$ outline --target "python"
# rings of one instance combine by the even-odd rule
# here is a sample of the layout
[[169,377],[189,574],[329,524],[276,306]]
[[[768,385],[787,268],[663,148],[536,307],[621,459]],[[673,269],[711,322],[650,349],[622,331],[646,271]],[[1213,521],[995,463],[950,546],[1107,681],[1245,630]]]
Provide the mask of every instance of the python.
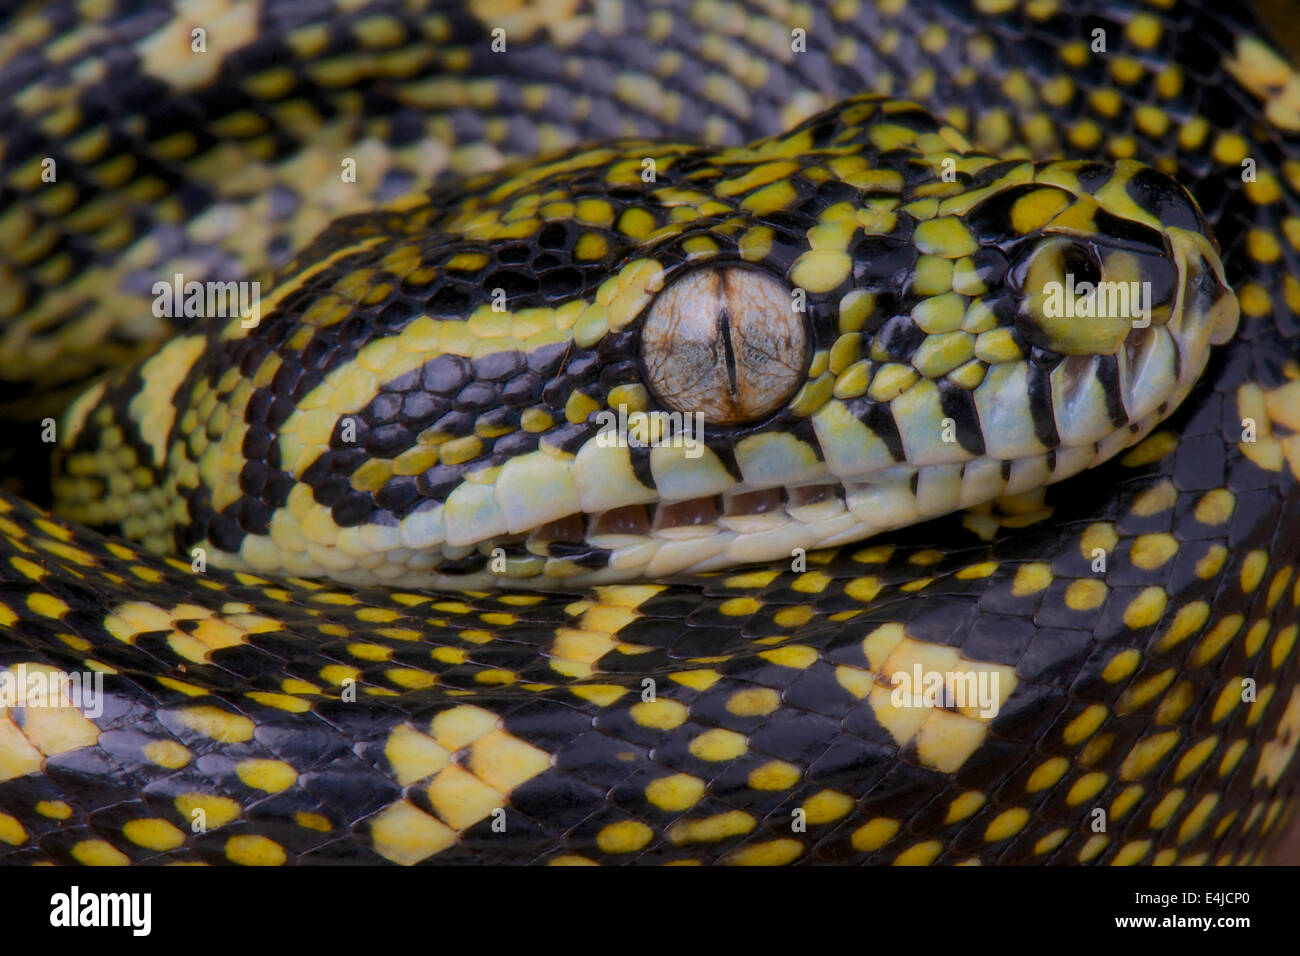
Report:
[[[619,3],[590,18],[577,0],[547,6],[375,0],[321,17],[288,0],[240,8],[201,58],[188,45],[196,4],[118,7],[55,1],[9,15],[0,47],[0,231],[1,405],[62,414],[53,481],[8,469],[57,508],[52,515],[0,488],[0,661],[104,673],[104,716],[56,707],[0,715],[0,855],[19,862],[416,863],[1246,863],[1264,860],[1293,812],[1300,728],[1300,484],[1300,257],[1296,74],[1248,11],[1183,0],[1169,8],[1107,0],[1107,53],[1089,49],[1093,18],[1077,3]],[[196,280],[265,282],[256,329],[231,316],[200,327],[154,317],[147,290],[178,272]],[[1089,281],[1150,282],[1150,320],[1049,315],[1043,289],[1070,273]],[[600,413],[618,410],[706,415],[699,458],[677,447],[602,447]],[[996,672],[998,712],[895,704],[892,676]],[[60,184],[40,183],[40,158],[58,152]],[[339,182],[339,157],[355,157],[356,182]]]

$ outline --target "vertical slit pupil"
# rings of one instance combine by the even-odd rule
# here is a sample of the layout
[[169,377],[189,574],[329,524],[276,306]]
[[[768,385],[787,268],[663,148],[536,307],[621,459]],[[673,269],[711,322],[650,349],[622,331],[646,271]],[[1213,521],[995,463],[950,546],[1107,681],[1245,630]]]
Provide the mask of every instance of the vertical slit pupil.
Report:
[[719,310],[718,317],[718,332],[723,351],[724,361],[726,365],[729,386],[733,396],[738,390],[738,375],[736,358],[731,335],[731,318],[728,310],[724,304]]

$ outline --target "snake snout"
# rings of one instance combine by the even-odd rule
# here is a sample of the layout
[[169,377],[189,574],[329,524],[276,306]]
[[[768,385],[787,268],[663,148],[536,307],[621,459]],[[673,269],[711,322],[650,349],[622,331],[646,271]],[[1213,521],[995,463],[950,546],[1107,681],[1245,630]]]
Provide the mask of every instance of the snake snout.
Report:
[[1240,314],[1240,306],[1236,294],[1227,280],[1217,247],[1210,233],[1171,229],[1165,237],[1178,270],[1180,298],[1175,312],[1181,320],[1178,332],[1183,340],[1196,336],[1195,343],[1203,350],[1207,344],[1221,345],[1230,340],[1236,331]]

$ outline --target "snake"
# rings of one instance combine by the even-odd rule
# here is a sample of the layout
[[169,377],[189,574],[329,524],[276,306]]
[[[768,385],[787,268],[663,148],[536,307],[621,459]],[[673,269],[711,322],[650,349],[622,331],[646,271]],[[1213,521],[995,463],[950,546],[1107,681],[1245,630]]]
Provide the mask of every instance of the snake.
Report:
[[1263,863],[1293,814],[1300,726],[1300,76],[1259,14],[1192,0],[836,0],[822,5],[781,0],[52,0],[0,14],[0,411],[12,436],[0,498],[0,860],[10,864],[887,865]]

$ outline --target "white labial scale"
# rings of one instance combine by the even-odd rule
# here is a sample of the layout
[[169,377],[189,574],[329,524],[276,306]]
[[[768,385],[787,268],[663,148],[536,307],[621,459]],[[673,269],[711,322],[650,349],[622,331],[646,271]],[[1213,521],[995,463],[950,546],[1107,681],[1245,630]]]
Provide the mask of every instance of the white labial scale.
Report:
[[[283,567],[283,552],[275,544],[269,536],[261,535],[247,535],[241,543],[239,556],[251,570],[261,572],[275,572]],[[204,542],[204,550],[209,554],[213,553],[211,546]]]
[[364,566],[364,557],[374,553],[363,540],[360,528],[356,526],[340,528],[335,538],[334,547],[341,552]]
[[1089,444],[1084,446],[1065,448],[1058,448],[1056,454],[1056,467],[1053,473],[1053,481],[1060,480],[1078,473],[1091,466],[1095,463],[1096,457],[1094,446]]
[[288,575],[312,578],[321,576],[321,568],[305,550],[299,551],[283,551],[283,568]]
[[837,494],[825,500],[810,504],[798,505],[787,504],[785,508],[786,512],[791,518],[807,525],[814,525],[824,521],[828,521],[845,514],[847,510],[842,499]]
[[658,496],[654,490],[647,488],[636,478],[630,462],[629,449],[602,445],[594,438],[586,442],[574,458],[572,469],[581,511],[590,514],[634,504],[644,504],[658,501]]
[[1002,476],[1002,464],[1000,460],[985,457],[973,461],[967,464],[962,474],[960,496],[960,507],[968,507],[994,499],[1005,492],[1006,483]]
[[916,496],[917,508],[922,515],[932,516],[942,514],[956,509],[960,505],[961,491],[961,476],[962,466],[958,464],[926,466],[919,469]]
[[713,536],[716,532],[712,525],[683,525],[658,529],[654,531],[654,536],[665,541],[697,541],[702,538]]
[[355,559],[331,545],[324,545],[309,541],[307,550],[312,560],[321,567],[331,572],[338,572],[350,570],[358,567]]
[[463,575],[417,574],[410,572],[388,583],[395,586],[444,590],[475,590],[479,589],[490,590],[500,587],[502,583],[500,576],[487,571]]
[[806,443],[788,434],[769,433],[747,436],[735,446],[735,459],[747,486],[755,488],[787,487],[824,478],[826,474],[825,464],[818,459],[816,452]]
[[372,570],[378,567],[391,562],[396,563],[396,558],[387,553],[381,552],[370,552],[356,556],[355,560],[357,567],[364,569]]
[[465,481],[456,487],[448,496],[443,507],[447,543],[454,546],[471,544],[489,539],[507,532],[507,522],[492,485],[483,485]]
[[795,522],[790,522],[783,527],[762,533],[736,537],[731,543],[728,552],[731,558],[741,563],[782,560],[788,560],[794,547],[807,547],[808,539],[807,528]]
[[1100,360],[1093,358],[1084,369],[1077,372],[1077,377],[1067,381],[1067,370],[1076,367],[1070,364],[1073,360],[1068,359],[1057,366],[1050,375],[1054,414],[1058,434],[1063,446],[1089,446],[1103,439],[1114,427],[1109,418],[1105,390],[1096,375]]
[[552,454],[540,450],[509,459],[502,467],[495,484],[495,495],[509,533],[518,534],[581,511],[578,492],[571,473],[571,464]]
[[729,548],[728,550],[698,563],[691,569],[692,573],[701,573],[705,572],[726,570],[736,567]]
[[1013,461],[1011,465],[1011,474],[1007,482],[1005,494],[1014,495],[1045,485],[1051,481],[1052,475],[1046,455],[1036,455]]
[[478,551],[477,544],[461,545],[444,544],[442,548],[444,558],[448,560],[459,560]]
[[879,484],[884,485],[902,484],[910,486],[912,480],[917,471],[916,467],[910,464],[897,464],[868,477],[861,483],[867,485]]
[[632,571],[644,567],[652,558],[657,548],[657,543],[652,540],[647,540],[644,542],[612,553],[609,560],[609,568],[620,571]]
[[351,586],[360,587],[372,586],[378,582],[377,576],[371,570],[356,568],[349,571],[342,571],[332,575],[332,580]]
[[1166,400],[1177,385],[1177,379],[1175,375],[1176,348],[1171,338],[1165,330],[1157,328],[1149,332],[1149,339],[1140,354],[1135,368],[1130,368],[1131,379],[1124,404],[1133,418],[1140,419],[1152,414]]
[[908,484],[896,482],[888,484],[856,485],[848,489],[846,500],[848,508],[863,525],[866,532],[871,533],[887,528],[899,527],[918,519],[919,513],[915,499]]
[[389,552],[402,546],[402,538],[400,528],[395,524],[386,524],[368,523],[357,527],[357,532],[366,550],[373,552]]
[[427,571],[431,569],[440,561],[442,556],[440,550],[422,550],[414,553],[406,563],[408,568],[412,571]]
[[647,535],[624,534],[603,534],[599,535],[591,535],[588,540],[596,548],[612,551],[617,551],[628,548],[636,547],[649,542],[651,540]]
[[646,574],[653,578],[679,573],[698,568],[700,564],[720,555],[725,555],[730,541],[735,536],[725,533],[717,533],[708,538],[689,541],[663,541],[646,567]]
[[907,463],[914,466],[960,463],[974,457],[956,441],[944,441],[944,420],[948,417],[943,411],[938,390],[934,383],[926,379],[922,379],[893,399],[889,405],[901,438]]
[[854,416],[843,402],[833,398],[812,415],[814,431],[825,458],[827,468],[842,479],[857,476],[864,476],[894,464],[894,460],[883,440]]
[[984,439],[986,455],[1001,460],[1024,458],[1047,451],[1036,436],[1030,407],[1026,367],[1023,362],[996,365],[990,368],[983,383],[973,392]]
[[830,547],[857,540],[862,537],[861,527],[856,516],[846,510],[838,516],[822,520],[813,525],[816,547]]
[[776,529],[782,526],[790,520],[786,514],[774,511],[760,514],[744,515],[724,515],[719,517],[718,523],[721,527],[738,534],[746,534],[759,533]]
[[389,562],[397,564],[404,565],[415,556],[416,552],[410,549],[402,548],[396,548],[386,553]]
[[660,497],[665,501],[681,501],[721,494],[735,486],[735,481],[723,466],[717,455],[710,449],[698,447],[699,456],[694,458],[688,457],[686,447],[660,446],[651,448],[649,457],[651,470]]
[[446,537],[443,514],[443,505],[432,505],[418,509],[400,521],[397,534],[403,546],[416,550],[432,548],[442,544]]

